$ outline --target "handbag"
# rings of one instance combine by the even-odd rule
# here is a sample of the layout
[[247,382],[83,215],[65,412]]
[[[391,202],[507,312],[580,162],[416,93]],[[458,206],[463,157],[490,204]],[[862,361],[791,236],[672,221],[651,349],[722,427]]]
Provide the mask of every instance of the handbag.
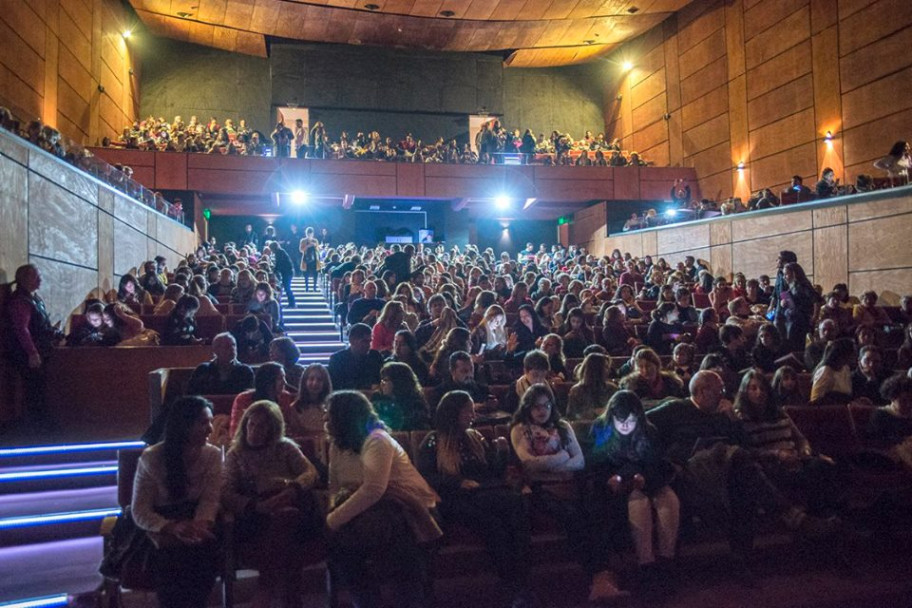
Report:
[[121,586],[132,589],[154,589],[154,576],[153,561],[156,548],[146,532],[138,526],[132,516],[130,505],[124,508],[122,515],[117,520],[105,544],[105,552],[99,567],[99,573],[106,578],[118,581]]

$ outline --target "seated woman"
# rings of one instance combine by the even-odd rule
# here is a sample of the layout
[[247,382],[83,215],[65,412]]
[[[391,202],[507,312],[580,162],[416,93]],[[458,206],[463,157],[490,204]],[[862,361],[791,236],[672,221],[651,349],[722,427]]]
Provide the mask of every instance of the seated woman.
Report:
[[206,442],[212,430],[212,416],[211,403],[200,397],[183,397],[176,400],[169,409],[165,425],[165,440],[146,449],[140,458],[134,480],[131,510],[137,526],[147,532],[155,545],[152,561],[152,575],[159,604],[164,607],[204,608],[215,580],[217,569],[217,546],[214,528],[219,507],[222,482],[221,451]]
[[714,308],[706,308],[701,311],[699,315],[699,326],[694,341],[698,353],[704,354],[712,351],[721,346],[721,342],[719,338],[719,317]]
[[788,416],[781,410],[770,382],[762,371],[753,369],[744,374],[739,390],[734,401],[734,408],[745,438],[744,445],[759,462],[767,475],[777,487],[783,490],[789,488],[799,491],[803,496],[810,513],[819,514],[832,511],[838,506],[841,483],[833,460],[823,455],[814,456],[810,444]]
[[483,355],[485,359],[503,359],[506,351],[507,337],[505,328],[506,318],[504,309],[495,303],[487,308],[480,322],[471,333],[472,353]]
[[681,398],[686,397],[686,391],[682,382],[674,373],[662,371],[661,360],[657,354],[651,348],[645,348],[638,351],[634,356],[636,371],[631,372],[646,381],[645,386],[649,388],[647,394],[642,398],[653,400],[662,400],[670,397]]
[[519,307],[518,319],[512,328],[512,333],[515,337],[514,344],[512,349],[508,347],[508,351],[514,352],[514,357],[522,357],[524,353],[538,348],[539,341],[549,332],[541,323],[532,306],[525,304]]
[[428,365],[422,360],[417,351],[417,343],[414,334],[408,330],[400,330],[395,334],[393,345],[393,354],[385,360],[388,362],[399,362],[404,363],[410,367],[415,374],[421,386],[427,386],[429,383],[429,372]]
[[288,436],[293,437],[315,436],[324,434],[324,410],[328,397],[332,391],[332,385],[328,370],[325,366],[319,363],[312,363],[306,367],[300,377],[297,397],[287,409],[283,410]]
[[246,313],[260,316],[263,315],[269,315],[269,319],[271,324],[270,329],[273,333],[284,331],[279,303],[274,298],[274,293],[272,288],[267,282],[260,282],[255,285],[255,289],[253,293],[253,297],[246,302]]
[[407,327],[403,324],[405,313],[402,303],[396,301],[389,301],[384,306],[377,320],[372,329],[371,349],[380,352],[383,357],[389,356],[392,352],[394,339],[396,332]]
[[330,571],[339,574],[348,586],[357,607],[370,608],[381,605],[379,589],[368,568],[368,561],[379,561],[393,570],[390,577],[397,590],[397,605],[404,608],[425,606],[424,590],[427,584],[427,557],[420,545],[436,540],[442,533],[430,513],[440,499],[413,466],[404,450],[389,434],[364,395],[354,391],[337,391],[329,398],[326,417],[326,428],[330,441],[329,489],[332,496],[326,522],[329,531]]
[[430,430],[430,412],[416,376],[409,366],[404,363],[388,362],[383,365],[380,372],[380,390],[372,397],[372,405],[379,418],[390,430],[401,431]]
[[632,347],[636,345],[637,341],[627,328],[625,324],[626,318],[624,310],[620,306],[612,305],[605,309],[602,325],[602,336],[603,344],[610,356],[624,356],[630,353]]
[[238,394],[233,401],[230,417],[229,435],[234,436],[239,428],[242,415],[254,402],[264,400],[275,402],[285,411],[289,408],[295,397],[293,393],[289,392],[285,377],[284,369],[280,364],[273,362],[267,362],[259,366],[256,370],[254,380],[254,388]]
[[428,434],[419,451],[417,462],[418,469],[440,496],[439,512],[445,524],[458,524],[476,532],[484,542],[498,575],[510,586],[512,592],[521,596],[527,592],[529,568],[528,556],[530,548],[529,523],[522,496],[509,487],[504,478],[510,449],[506,439],[499,437],[489,443],[481,433],[471,428],[475,415],[472,397],[464,391],[450,391],[442,397],[436,413],[435,430]]
[[776,399],[780,406],[784,406],[807,405],[807,400],[800,392],[798,381],[798,373],[793,367],[785,365],[778,368],[775,372],[772,381],[772,389]]
[[[665,585],[674,560],[680,520],[680,504],[677,496],[668,484],[675,473],[673,467],[663,459],[663,450],[655,428],[648,422],[640,399],[632,391],[620,390],[612,396],[605,411],[595,422],[591,430],[591,458],[593,469],[607,475],[607,484],[614,495],[626,496],[628,520],[635,547],[642,582],[647,585]],[[653,529],[657,543],[654,547]]]
[[618,306],[622,309],[627,320],[633,323],[638,323],[643,321],[646,315],[636,302],[634,289],[632,285],[626,284],[621,284],[618,288],[615,297],[614,305]]
[[538,299],[534,307],[534,309],[543,327],[544,327],[550,332],[556,327],[555,322],[555,306],[549,294]]
[[[135,276],[129,273],[121,276],[116,294],[116,301],[126,304],[132,307],[136,307],[144,305],[152,305],[153,301],[152,297],[147,291],[143,290]],[[113,301],[112,298],[107,301]]]
[[152,314],[159,315],[166,315],[170,313],[176,305],[178,300],[184,295],[184,290],[182,286],[173,282],[167,286],[161,300],[159,302],[155,307]]
[[182,295],[169,315],[164,331],[161,337],[161,344],[171,346],[182,346],[200,344],[203,340],[196,335],[196,322],[195,318],[199,305],[199,301],[196,297],[189,295]]
[[248,314],[237,323],[231,331],[236,340],[239,358],[246,361],[267,358],[269,351],[269,345],[273,339],[273,335],[268,325],[260,318],[252,314]]
[[208,293],[206,281],[202,275],[195,275],[190,281],[188,290],[185,293],[196,297],[199,301],[199,309],[196,316],[212,316],[221,314],[216,308],[217,300]]
[[469,352],[471,347],[470,342],[470,333],[468,329],[460,327],[455,327],[447,333],[446,337],[440,345],[429,368],[429,377],[431,382],[438,384],[444,381],[449,375],[449,358],[452,353],[459,351]]
[[103,345],[107,346],[154,345],[158,344],[158,334],[151,330],[146,330],[142,320],[125,305],[120,303],[105,305],[102,316],[105,327]]
[[586,347],[595,342],[594,335],[591,328],[586,324],[584,315],[581,308],[575,307],[569,311],[567,320],[561,327],[562,337],[564,345],[564,355],[568,358],[581,358]]
[[563,352],[563,342],[560,336],[554,333],[550,333],[542,339],[541,350],[548,356],[550,368],[548,379],[552,382],[563,382],[569,380],[569,374],[566,368],[566,361]]
[[672,372],[680,379],[684,386],[687,386],[694,373],[697,371],[696,356],[696,350],[692,343],[679,343],[674,348],[671,359],[666,367],[666,371]]
[[876,291],[865,291],[861,297],[861,304],[854,306],[852,314],[855,324],[880,329],[892,325],[892,321],[883,308],[876,305],[878,298]]
[[578,368],[577,374],[579,381],[570,389],[567,408],[567,419],[572,420],[593,420],[603,411],[610,398],[617,389],[616,385],[608,380],[608,373],[610,361],[606,355],[599,353],[589,353]]
[[733,294],[732,289],[729,285],[725,277],[719,276],[713,280],[713,286],[708,295],[711,306],[721,318],[727,318],[729,312],[728,305],[729,301],[733,299]]
[[224,268],[219,272],[218,281],[210,284],[208,288],[209,293],[218,299],[230,300],[230,298],[235,286],[232,270],[229,268]]
[[225,461],[225,479],[223,493],[223,503],[227,511],[235,516],[235,536],[242,558],[248,558],[259,572],[256,591],[252,603],[253,608],[269,608],[276,599],[284,606],[300,606],[302,591],[302,568],[305,563],[319,561],[323,558],[322,537],[324,522],[317,498],[310,491],[317,479],[317,471],[292,440],[285,438],[285,424],[279,407],[271,401],[256,401],[245,411]]
[[244,269],[238,273],[237,277],[236,284],[231,290],[230,297],[230,302],[233,304],[247,305],[250,301],[254,299],[254,294],[257,287],[257,283],[253,274],[250,270]]
[[824,350],[823,357],[813,374],[810,400],[811,404],[832,403],[848,403],[852,397],[851,366],[856,357],[854,345],[850,339],[841,338],[828,343]]
[[582,451],[570,424],[561,418],[556,406],[553,393],[547,385],[535,384],[526,391],[512,420],[510,436],[513,449],[522,464],[524,477],[532,489],[531,508],[535,511],[543,511],[563,525],[572,552],[592,579],[592,589],[588,601],[602,601],[620,596],[613,574],[606,569],[606,560],[603,554],[604,542],[592,533],[595,522],[588,522],[588,511],[580,502],[576,486],[572,482],[574,473],[584,470],[585,461]]
[[284,369],[287,383],[293,387],[297,387],[300,383],[305,367],[298,362],[301,354],[300,349],[290,337],[282,336],[273,339],[269,345],[269,359],[282,365]]

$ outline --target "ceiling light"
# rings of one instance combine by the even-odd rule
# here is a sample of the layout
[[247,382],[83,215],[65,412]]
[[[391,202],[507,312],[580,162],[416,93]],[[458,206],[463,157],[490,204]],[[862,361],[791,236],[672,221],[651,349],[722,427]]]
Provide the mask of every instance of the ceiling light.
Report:
[[626,71],[630,71],[634,67],[632,62],[630,61],[624,61],[622,65],[623,70]]
[[295,190],[290,193],[290,197],[292,202],[297,205],[302,205],[306,203],[309,198],[309,194],[305,191],[301,190]]
[[125,39],[127,39],[131,37],[132,33],[133,32],[129,29],[127,29],[122,32],[122,37]]
[[509,207],[511,202],[509,197],[503,194],[496,196],[494,201],[497,208],[501,209],[505,209]]

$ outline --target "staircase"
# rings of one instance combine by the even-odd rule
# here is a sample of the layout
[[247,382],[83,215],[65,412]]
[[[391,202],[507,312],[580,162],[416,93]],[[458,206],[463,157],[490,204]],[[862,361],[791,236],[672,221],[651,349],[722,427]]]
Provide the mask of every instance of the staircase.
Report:
[[301,352],[300,364],[319,363],[327,364],[330,355],[347,346],[340,339],[339,327],[334,321],[332,311],[321,287],[316,291],[304,292],[304,278],[294,278],[291,283],[296,302],[295,308],[283,307],[283,320],[287,335],[293,339]]
[[102,539],[99,533],[103,519],[119,514],[116,486],[117,449],[143,446],[141,442],[124,442],[27,447],[23,448],[0,448],[0,567],[3,583],[0,587],[0,606],[26,600],[38,602],[12,605],[65,606],[67,594],[78,594],[94,590],[102,580],[96,569],[102,557]]

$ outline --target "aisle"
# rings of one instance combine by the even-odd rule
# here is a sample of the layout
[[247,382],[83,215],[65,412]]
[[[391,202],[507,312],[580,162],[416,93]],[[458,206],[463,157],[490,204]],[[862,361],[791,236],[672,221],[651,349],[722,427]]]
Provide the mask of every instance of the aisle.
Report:
[[322,290],[304,292],[304,278],[295,278],[292,282],[292,288],[296,301],[295,308],[283,308],[283,317],[286,334],[294,340],[301,352],[301,364],[305,365],[315,362],[327,364],[330,355],[346,346],[340,339],[339,329],[335,322],[328,302]]

